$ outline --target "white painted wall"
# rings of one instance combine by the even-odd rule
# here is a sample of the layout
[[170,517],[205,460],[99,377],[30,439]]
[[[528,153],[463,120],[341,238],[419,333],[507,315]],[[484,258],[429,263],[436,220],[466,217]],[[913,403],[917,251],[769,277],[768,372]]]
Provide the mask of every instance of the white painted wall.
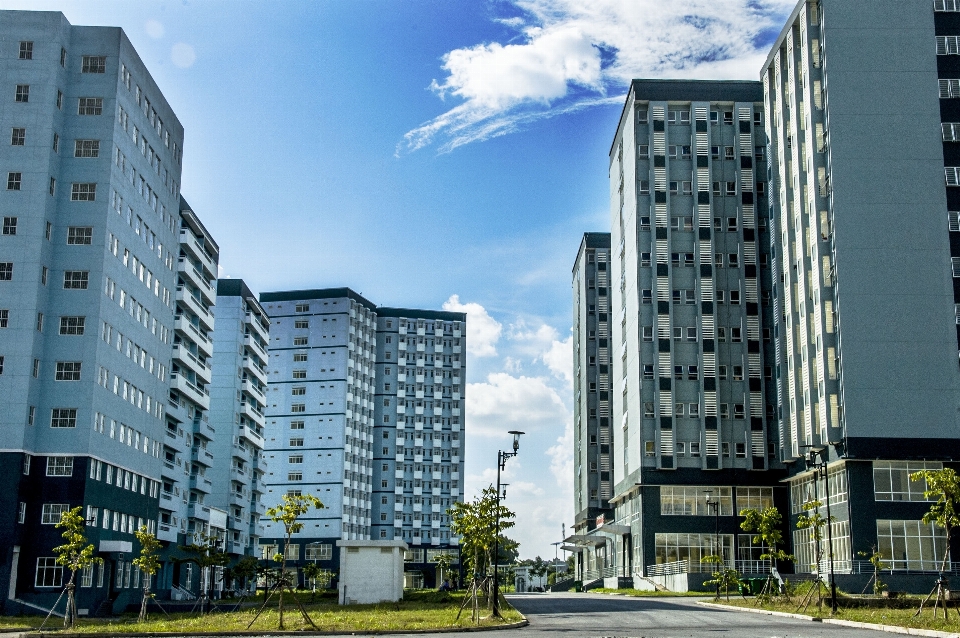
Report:
[[397,601],[403,598],[404,573],[403,554],[408,547],[403,541],[395,540],[378,541],[350,540],[341,540],[336,542],[340,549],[339,604],[366,604]]

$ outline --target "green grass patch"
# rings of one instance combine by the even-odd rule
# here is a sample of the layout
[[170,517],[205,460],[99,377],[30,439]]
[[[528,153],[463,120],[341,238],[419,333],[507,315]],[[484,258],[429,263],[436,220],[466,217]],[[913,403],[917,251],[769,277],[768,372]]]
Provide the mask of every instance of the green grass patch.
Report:
[[661,591],[642,590],[629,588],[614,589],[610,588],[597,588],[589,590],[592,593],[618,594],[635,597],[703,597],[710,596],[710,593],[702,592],[683,592]]
[[[431,630],[440,628],[476,626],[471,620],[469,606],[457,622],[456,615],[465,595],[461,592],[424,592],[405,592],[405,598],[397,603],[339,606],[335,599],[324,599],[309,603],[309,594],[298,595],[317,627],[323,631],[335,631],[343,633],[409,630]],[[217,612],[201,616],[195,613],[179,613],[167,615],[158,611],[152,612],[147,622],[138,624],[136,614],[126,614],[117,618],[93,619],[80,619],[74,629],[75,633],[119,633],[164,632],[175,633],[245,631],[259,607],[251,607],[235,612]],[[308,630],[313,629],[302,617],[293,600],[284,596],[284,626],[286,630]],[[278,629],[279,615],[275,598],[250,629],[267,632]],[[502,605],[503,620],[491,619],[484,603],[481,599],[481,626],[493,626],[522,620],[522,616],[508,605]],[[0,627],[38,627],[43,618],[8,617],[0,617]],[[48,628],[62,627],[62,619],[52,618],[47,624]]]
[[[950,603],[950,620],[944,620],[942,609],[938,609],[938,617],[934,619],[931,603],[926,604],[920,617],[914,617],[922,598],[911,597],[906,599],[899,598],[889,602],[897,607],[852,606],[857,605],[857,601],[850,601],[845,607],[843,597],[838,597],[839,606],[837,614],[832,614],[829,603],[825,599],[822,609],[818,609],[815,597],[804,614],[816,618],[834,618],[858,622],[899,626],[908,628],[925,629],[956,632],[960,630],[960,615],[956,602]],[[724,600],[718,602],[734,607],[744,607],[790,613],[802,613],[798,610],[803,596],[794,596],[791,601],[779,601],[758,605],[754,598],[743,599],[731,596],[729,603]]]

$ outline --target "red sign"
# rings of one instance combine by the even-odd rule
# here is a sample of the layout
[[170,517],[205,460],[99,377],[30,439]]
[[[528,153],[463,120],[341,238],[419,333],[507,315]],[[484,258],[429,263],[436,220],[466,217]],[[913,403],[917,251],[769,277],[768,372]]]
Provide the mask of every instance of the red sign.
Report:
[[599,528],[600,527],[604,525],[605,521],[605,516],[603,514],[596,516],[595,523],[595,527]]

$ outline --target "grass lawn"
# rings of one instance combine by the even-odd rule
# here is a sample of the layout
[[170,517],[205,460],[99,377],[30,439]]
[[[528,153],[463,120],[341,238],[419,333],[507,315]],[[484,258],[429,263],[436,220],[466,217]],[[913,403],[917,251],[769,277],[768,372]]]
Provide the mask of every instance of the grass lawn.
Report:
[[[928,604],[919,618],[914,616],[922,598],[911,600],[915,604],[901,608],[853,607],[845,607],[841,596],[838,600],[840,609],[836,615],[831,614],[829,604],[825,603],[822,610],[818,610],[815,599],[806,610],[806,615],[819,618],[834,618],[858,622],[891,625],[903,627],[960,632],[960,618],[956,602],[951,603],[950,620],[944,621],[942,609],[938,609],[938,618],[934,619],[932,609]],[[753,598],[744,599],[732,596],[728,604],[723,598],[720,602],[732,606],[744,607],[791,613],[797,613],[801,598],[797,595],[792,603],[770,603],[758,606]],[[897,605],[903,605],[907,601],[897,600]]]
[[713,595],[708,592],[681,592],[641,590],[629,588],[620,589],[602,588],[589,589],[589,593],[619,594],[628,596],[639,597],[705,597]]
[[[469,609],[465,609],[458,622],[455,618],[465,595],[462,591],[448,594],[436,592],[405,592],[405,599],[395,604],[339,606],[334,598],[309,603],[310,593],[298,595],[317,627],[322,631],[360,632],[434,629],[448,627],[472,627]],[[80,619],[74,630],[78,633],[120,633],[163,632],[180,633],[223,631],[245,631],[257,611],[256,607],[234,612],[215,613],[202,616],[181,613],[165,615],[161,612],[152,612],[147,623],[139,624],[135,614],[105,619]],[[291,598],[284,596],[284,624],[286,630],[308,630],[313,629],[303,618]],[[269,632],[278,628],[278,615],[275,598],[253,626],[250,631]],[[29,617],[0,617],[0,627],[38,627],[43,618]],[[522,619],[519,613],[508,606],[502,606],[505,622],[516,622]],[[62,627],[62,618],[51,618],[46,627]],[[484,626],[499,625],[502,621],[486,618],[479,623]],[[481,599],[481,617],[489,615]]]

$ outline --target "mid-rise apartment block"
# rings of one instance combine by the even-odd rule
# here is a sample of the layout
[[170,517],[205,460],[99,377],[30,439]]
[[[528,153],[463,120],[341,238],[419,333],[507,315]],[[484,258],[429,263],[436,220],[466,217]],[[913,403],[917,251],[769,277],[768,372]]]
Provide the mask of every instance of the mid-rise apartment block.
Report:
[[[574,486],[575,534],[584,536],[599,523],[614,519],[609,500],[613,495],[612,465],[615,461],[612,445],[610,410],[611,375],[610,364],[610,233],[585,233],[573,269],[573,339],[574,401]],[[582,553],[581,571],[592,572],[603,566],[604,557],[592,551]]]
[[[325,508],[311,511],[302,518],[306,525],[287,551],[290,564],[301,565],[310,560],[335,572],[339,564],[338,540],[404,539],[413,546],[408,561],[424,567],[428,557],[422,550],[452,548],[458,539],[450,538],[446,507],[462,497],[462,383],[465,316],[461,314],[380,308],[348,288],[262,293],[259,300],[270,319],[270,370],[267,396],[265,453],[268,469],[264,476],[266,505],[277,503],[285,493],[312,493],[320,498]],[[262,556],[272,556],[284,535],[280,527],[267,521],[260,543]]]
[[269,343],[270,320],[252,292],[241,279],[222,279],[217,282],[217,313],[216,328],[213,334],[213,370],[210,388],[210,424],[215,436],[206,444],[214,462],[211,468],[199,468],[191,478],[192,484],[207,489],[206,503],[210,507],[227,513],[224,532],[224,551],[235,556],[254,555],[263,527],[260,517],[264,514],[265,506],[261,501],[266,463],[264,456],[265,411],[267,390],[267,350]]
[[63,540],[55,526],[64,510],[82,505],[87,521],[87,534],[106,562],[79,575],[78,606],[94,614],[102,601],[138,596],[139,575],[130,565],[133,531],[141,525],[158,531],[168,413],[177,304],[182,126],[120,28],[72,26],[59,12],[4,11],[0,23],[0,120],[5,137],[0,149],[4,185],[0,187],[0,396],[4,397],[0,420],[0,469],[6,489],[0,499],[0,581],[5,609],[33,609],[29,605],[50,606],[67,578],[51,550]]

